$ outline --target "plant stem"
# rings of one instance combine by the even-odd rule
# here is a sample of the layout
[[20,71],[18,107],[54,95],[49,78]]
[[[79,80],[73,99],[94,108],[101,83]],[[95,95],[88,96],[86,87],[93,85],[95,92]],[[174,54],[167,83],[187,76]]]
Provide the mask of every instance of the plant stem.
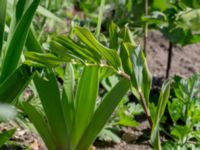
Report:
[[170,71],[171,67],[171,63],[173,52],[173,43],[171,42],[169,42],[168,54],[167,67],[166,74],[166,78],[170,77],[169,76]]
[[144,109],[146,116],[150,126],[151,129],[153,125],[153,123],[151,117],[150,111],[148,107],[147,106],[145,98],[142,92],[139,92],[140,99],[142,103],[142,105]]
[[103,15],[103,11],[105,3],[105,0],[101,0],[101,3],[98,16],[98,22],[96,30],[96,37],[99,38],[100,33],[101,29],[102,19]]
[[[149,23],[145,22],[144,27],[144,53],[146,56],[147,52],[147,44],[148,30],[148,24]],[[148,0],[145,0],[144,9],[144,13],[146,18],[148,15]]]

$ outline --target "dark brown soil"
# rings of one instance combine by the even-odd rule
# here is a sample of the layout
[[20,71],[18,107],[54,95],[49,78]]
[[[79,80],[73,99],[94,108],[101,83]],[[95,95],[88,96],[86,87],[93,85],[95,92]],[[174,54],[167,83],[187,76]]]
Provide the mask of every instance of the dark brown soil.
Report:
[[[173,49],[173,54],[171,68],[170,75],[174,75],[189,76],[194,73],[200,71],[200,44],[192,44],[194,45],[190,45],[182,47],[176,45]],[[168,50],[168,46],[169,46],[168,42],[162,35],[159,31],[153,31],[149,33],[147,50],[148,58],[147,56],[148,62],[148,64],[153,75],[159,77],[164,77],[165,75],[167,63]]]
[[10,143],[7,145],[2,146],[4,147],[0,147],[0,150],[24,150],[27,146],[33,150],[46,150],[44,145],[40,137],[35,133],[29,129],[25,127],[21,126],[20,126],[15,122],[11,121],[13,122],[4,123],[0,123],[0,131],[5,131],[16,128],[16,132],[15,133],[10,140]]

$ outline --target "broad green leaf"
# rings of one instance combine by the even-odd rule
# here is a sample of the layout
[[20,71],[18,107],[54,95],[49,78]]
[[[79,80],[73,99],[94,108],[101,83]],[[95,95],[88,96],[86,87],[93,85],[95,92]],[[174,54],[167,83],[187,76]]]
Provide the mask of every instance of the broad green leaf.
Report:
[[16,129],[10,129],[12,130],[5,131],[1,133],[0,134],[0,146],[1,146],[11,138],[14,133],[15,133]]
[[40,0],[34,0],[30,6],[21,18],[14,32],[12,37],[8,44],[5,57],[3,61],[2,68],[2,70],[0,78],[0,82],[4,81],[13,71],[17,68],[21,54],[22,51],[24,46],[29,29],[30,24],[32,20],[34,14],[39,4]]
[[[27,53],[26,51],[25,56],[27,61],[36,62],[39,64],[41,64],[42,67],[42,65],[44,66],[51,67],[55,67],[59,65],[65,61],[66,63],[66,61],[70,61],[71,60],[62,59],[64,58],[59,58],[56,56],[52,54],[48,53],[45,54],[45,53],[28,52]],[[26,62],[25,63],[26,65]]]
[[181,101],[177,99],[172,99],[172,102],[168,102],[168,110],[173,122],[176,123],[176,121],[180,118],[181,118],[183,108],[183,104],[182,101]]
[[62,108],[61,98],[59,88],[57,82],[57,81],[52,70],[46,70],[45,73],[45,78],[40,77],[39,73],[35,76],[34,81],[35,85],[37,90],[44,109],[48,121],[51,128],[52,133],[54,136],[54,140],[56,144],[56,148],[59,149],[67,149],[67,147],[69,140],[67,131],[66,127],[63,113]]
[[[134,88],[139,92],[143,92],[142,93],[144,96],[146,102],[147,108],[149,105],[149,97],[152,81],[152,77],[150,72],[148,68],[146,59],[141,49],[138,46],[137,48],[132,45],[133,44],[127,43],[123,43],[122,49],[124,52],[122,53],[126,53],[124,57],[124,60],[126,55],[127,55],[130,60],[126,60],[129,62],[124,62],[124,66],[129,72],[128,72],[131,77],[131,79],[133,87]],[[130,71],[132,73],[129,73]],[[130,67],[131,64],[131,69]]]
[[136,127],[140,124],[138,122],[133,119],[133,116],[129,116],[123,113],[120,114],[120,119],[117,123],[120,125],[126,126],[129,127]]
[[26,102],[23,102],[22,105],[23,110],[28,116],[30,120],[34,125],[37,130],[45,143],[49,150],[56,150],[56,149],[55,140],[54,142],[53,137],[54,135],[52,133],[48,123],[46,120],[45,116],[41,113],[34,107],[30,104]]
[[9,76],[8,76],[6,80],[0,84],[0,101],[3,102],[7,102],[9,103],[16,99],[23,91],[29,83],[32,78],[33,78],[34,73],[35,72],[31,71],[30,67],[29,67],[25,65],[21,65],[18,69]]
[[[54,46],[55,48],[52,47],[52,51],[58,54],[60,53],[61,55],[64,54],[69,54],[67,55],[72,56],[76,58],[80,57],[80,58],[84,60],[84,59],[94,62],[99,62],[100,60],[100,55],[96,52],[91,52],[90,50],[83,46],[78,44],[78,43],[75,42],[70,38],[66,36],[58,36],[60,37],[56,37],[54,42],[52,46]],[[62,49],[58,47],[60,49],[56,49],[58,48],[53,45],[56,45],[55,41],[64,47]]]
[[[131,60],[132,64],[133,72],[131,75],[132,85],[133,83],[134,88],[136,88],[140,93],[142,90],[142,86],[143,76],[144,60],[144,55],[140,48],[138,46],[137,48],[133,47],[131,49],[131,45],[129,46],[131,53]],[[135,83],[136,81],[136,85]]]
[[110,49],[106,47],[97,41],[96,39],[88,29],[80,27],[76,27],[75,26],[74,31],[78,37],[80,41],[92,50],[92,51],[97,53],[101,55],[103,58],[107,60],[109,64],[111,64],[114,68],[118,70],[118,68],[119,68],[121,64],[120,59],[118,55],[116,50]]
[[128,44],[124,43],[122,43],[120,51],[120,56],[122,63],[123,68],[126,73],[130,75],[131,75],[133,71],[132,67],[132,63],[130,57],[130,51],[128,49]]
[[163,83],[159,98],[156,112],[156,116],[154,120],[153,121],[153,125],[151,133],[151,142],[153,146],[154,147],[156,148],[154,149],[161,150],[160,138],[159,133],[159,124],[162,117],[164,113],[166,106],[167,103],[169,98],[170,92],[170,88],[171,80],[167,80]]
[[84,69],[77,88],[75,100],[75,119],[73,131],[72,136],[72,144],[71,146],[75,147],[79,141],[88,125],[90,121],[93,116],[96,102],[98,92],[99,76],[99,67],[92,67],[86,66]]
[[[56,41],[51,41],[50,45],[50,49],[53,53],[62,58],[67,59],[75,59],[81,62],[84,62],[85,61],[84,58],[75,52],[75,53],[58,42]],[[71,43],[70,45],[72,46]]]
[[111,89],[103,99],[101,103],[98,107],[93,116],[92,119],[89,124],[80,141],[76,149],[88,149],[91,143],[94,142],[94,141],[98,134],[102,129],[113,112],[119,103],[120,101],[127,92],[130,87],[130,81],[126,79],[123,78]]
[[189,126],[185,126],[181,125],[183,126],[178,125],[176,126],[174,126],[171,131],[171,135],[175,136],[179,141],[180,139],[183,143],[186,142],[186,139],[189,133],[191,133],[192,128],[188,127]]
[[7,0],[0,0],[0,57],[1,55],[3,45],[4,31],[5,24],[6,14]]

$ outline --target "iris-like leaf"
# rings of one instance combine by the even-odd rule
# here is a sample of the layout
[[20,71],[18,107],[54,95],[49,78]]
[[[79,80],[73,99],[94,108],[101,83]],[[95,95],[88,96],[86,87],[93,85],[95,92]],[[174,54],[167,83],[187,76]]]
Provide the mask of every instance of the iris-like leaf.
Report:
[[29,28],[31,22],[34,14],[39,4],[40,0],[34,0],[30,6],[21,18],[15,30],[11,39],[8,44],[5,57],[3,61],[2,68],[2,70],[0,78],[0,82],[1,82],[7,78],[17,67],[23,48],[24,44],[25,43]]
[[168,80],[164,82],[161,90],[158,102],[156,113],[156,115],[153,121],[153,125],[151,135],[151,142],[154,147],[158,150],[161,150],[160,138],[159,133],[159,124],[162,117],[164,113],[166,106],[167,103],[169,98],[170,92],[170,88],[171,80]]
[[56,148],[59,149],[67,149],[68,141],[69,143],[68,135],[66,127],[63,113],[61,104],[61,100],[59,88],[55,77],[52,71],[53,70],[47,70],[45,73],[45,79],[39,76],[40,75],[35,76],[34,81],[35,85],[37,90],[44,109],[48,121],[51,128],[52,133],[54,136],[54,140],[56,144]]
[[98,90],[99,76],[99,67],[85,67],[83,71],[82,75],[78,84],[78,86],[75,99],[75,111],[76,111],[75,115],[75,119],[73,131],[72,140],[72,147],[75,147],[79,141],[81,137],[88,125],[90,121],[93,116],[94,111],[95,107]]
[[67,129],[69,133],[69,137],[71,135],[71,131],[73,134],[72,127],[73,129],[73,125],[75,114],[75,109],[74,94],[75,82],[73,66],[70,64],[66,64],[65,73],[63,89],[62,100],[62,107],[66,124],[67,125]]
[[0,101],[3,102],[7,102],[9,103],[16,99],[19,96],[29,83],[32,78],[33,78],[34,73],[35,72],[31,71],[30,67],[29,67],[25,65],[22,65],[13,73],[1,84],[0,85]]
[[130,81],[126,79],[121,79],[107,94],[103,99],[101,103],[95,112],[91,120],[78,145],[76,148],[77,149],[88,149],[91,143],[94,141],[98,134],[102,129],[113,112],[119,103],[122,98],[126,93],[130,87]]
[[52,133],[48,123],[46,120],[45,116],[41,113],[34,107],[30,104],[26,102],[22,102],[24,103],[22,105],[23,109],[28,116],[30,120],[34,125],[38,131],[40,135],[44,141],[49,150],[56,150],[55,143],[53,139],[53,135],[54,136]]

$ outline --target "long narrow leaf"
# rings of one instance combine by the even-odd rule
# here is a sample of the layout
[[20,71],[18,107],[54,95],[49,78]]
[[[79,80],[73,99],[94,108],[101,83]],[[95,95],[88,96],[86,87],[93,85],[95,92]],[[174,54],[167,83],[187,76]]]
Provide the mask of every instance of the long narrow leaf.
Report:
[[37,111],[37,109],[30,104],[26,102],[25,102],[22,104],[24,112],[27,114],[30,120],[34,125],[35,127],[38,131],[45,143],[49,150],[56,150],[55,144],[53,139],[53,135],[49,127],[49,125],[45,119],[45,116],[41,113]]
[[30,28],[29,34],[28,34],[26,42],[26,47],[28,50],[29,51],[38,52],[42,53],[43,51],[39,43],[36,39],[36,37],[35,37],[33,28]]
[[72,131],[74,118],[75,114],[75,108],[74,103],[75,105],[74,99],[74,95],[75,81],[73,67],[71,64],[66,64],[65,75],[63,88],[62,101],[62,106],[65,120],[67,128],[70,137]]
[[159,124],[161,119],[163,115],[169,98],[170,92],[170,88],[171,80],[168,80],[164,82],[161,90],[158,103],[157,107],[156,116],[154,119],[153,124],[151,135],[151,142],[154,147],[158,150],[161,150],[160,140],[159,133]]
[[86,131],[85,131],[83,136],[78,145],[76,148],[76,149],[81,150],[85,150],[89,148],[90,144],[94,141],[98,134],[102,129],[113,112],[119,103],[122,98],[126,93],[130,87],[130,81],[126,79],[122,79],[111,89],[113,90],[109,91],[107,95],[103,98],[102,102],[95,112],[93,117],[88,126]]
[[59,58],[52,54],[48,53],[47,54],[43,53],[27,52],[26,51],[25,56],[27,60],[27,62],[25,62],[26,64],[31,62],[35,62],[41,65],[42,66],[51,67],[55,67],[59,65],[65,61],[70,61],[62,58]]
[[75,99],[75,111],[76,109],[75,121],[73,130],[72,141],[72,147],[75,147],[76,145],[79,141],[86,128],[90,121],[93,115],[95,107],[98,90],[99,76],[99,67],[85,67],[83,71],[82,75],[78,84],[78,86]]
[[20,20],[12,37],[10,43],[8,43],[8,47],[6,51],[6,55],[3,61],[2,68],[2,72],[0,78],[0,82],[1,82],[6,79],[7,75],[8,76],[17,68],[21,54],[22,51],[25,43],[29,28],[31,22],[34,14],[39,4],[40,0],[34,0],[30,7],[27,10],[23,16]]
[[67,144],[69,140],[64,118],[63,112],[62,110],[60,93],[57,81],[52,70],[48,70],[44,72],[46,74],[45,78],[43,78],[38,75],[35,76],[34,81],[35,85],[37,90],[44,109],[46,115],[53,134],[57,150],[58,149],[67,149]]
[[12,74],[1,84],[0,85],[0,101],[3,102],[7,102],[9,103],[16,99],[26,87],[29,83],[32,78],[33,78],[34,72],[31,71],[29,67],[25,65],[22,65]]

